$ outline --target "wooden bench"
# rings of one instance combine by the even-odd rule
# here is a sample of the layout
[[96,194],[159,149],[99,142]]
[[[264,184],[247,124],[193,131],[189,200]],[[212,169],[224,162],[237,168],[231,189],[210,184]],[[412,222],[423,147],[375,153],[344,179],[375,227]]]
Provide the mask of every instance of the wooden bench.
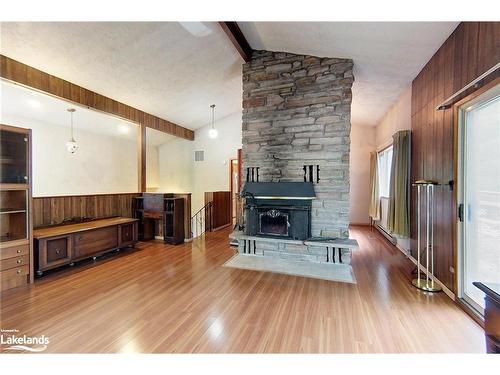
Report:
[[75,262],[90,257],[94,258],[107,252],[129,246],[133,246],[137,241],[137,219],[121,217],[113,217],[115,218],[100,219],[76,224],[60,225],[34,230],[33,234],[35,249],[35,263],[37,275],[42,275],[44,271],[69,264],[71,265]]

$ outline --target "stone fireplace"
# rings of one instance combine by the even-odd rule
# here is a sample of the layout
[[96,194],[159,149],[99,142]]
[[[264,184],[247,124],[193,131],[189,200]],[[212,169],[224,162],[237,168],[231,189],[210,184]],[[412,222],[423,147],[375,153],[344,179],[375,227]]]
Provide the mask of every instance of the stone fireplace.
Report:
[[[314,186],[314,198],[306,203],[294,201],[291,205],[296,211],[279,206],[272,212],[274,203],[261,202],[265,207],[256,207],[257,215],[249,214],[251,230],[258,232],[263,223],[268,236],[299,238],[305,236],[348,237],[349,211],[349,170],[351,87],[353,83],[353,63],[351,59],[328,58],[267,51],[255,51],[250,61],[243,65],[243,161],[242,176],[247,182],[272,183],[307,182]],[[292,234],[285,232],[284,223],[293,219],[298,213],[305,212],[310,216],[310,233]]]
[[239,254],[279,258],[320,263],[350,264],[352,250],[358,246],[356,241],[348,238],[349,210],[349,172],[351,89],[354,80],[352,59],[327,58],[268,51],[254,51],[251,60],[243,65],[243,83],[242,150],[243,158],[242,179],[246,182],[242,193],[245,199],[245,231],[232,233],[232,238],[237,240]]

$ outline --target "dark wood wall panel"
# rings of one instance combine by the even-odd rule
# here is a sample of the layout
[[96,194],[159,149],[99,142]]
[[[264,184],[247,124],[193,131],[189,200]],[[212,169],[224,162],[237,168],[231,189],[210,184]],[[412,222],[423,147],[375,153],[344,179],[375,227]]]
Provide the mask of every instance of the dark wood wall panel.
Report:
[[[434,243],[436,275],[448,288],[454,291],[454,276],[449,267],[455,267],[454,260],[455,243],[454,230],[456,219],[456,207],[454,193],[447,184],[452,180],[456,186],[454,171],[455,154],[454,147],[454,121],[452,109],[437,112],[436,107],[446,99],[489,69],[500,61],[500,23],[465,22],[460,24],[421,71],[412,83],[412,182],[421,179],[435,180],[441,184],[436,190],[434,211],[435,217],[435,238]],[[412,255],[416,258],[416,231],[417,227],[416,212],[416,190],[412,189],[412,239],[411,243]]]
[[218,192],[205,192],[205,204],[213,201],[212,212],[212,220],[213,229],[217,229],[231,224],[231,193],[228,191],[220,191]]
[[88,217],[101,218],[115,216],[133,217],[132,208],[132,201],[133,197],[141,195],[138,193],[126,193],[122,194],[83,195],[73,196],[38,197],[33,199],[33,224],[35,228],[48,225],[61,223],[66,218],[88,216]]
[[172,135],[190,140],[194,140],[194,132],[181,126],[137,109],[79,86],[29,66],[0,54],[0,76],[5,79],[27,86],[76,103],[123,118]]

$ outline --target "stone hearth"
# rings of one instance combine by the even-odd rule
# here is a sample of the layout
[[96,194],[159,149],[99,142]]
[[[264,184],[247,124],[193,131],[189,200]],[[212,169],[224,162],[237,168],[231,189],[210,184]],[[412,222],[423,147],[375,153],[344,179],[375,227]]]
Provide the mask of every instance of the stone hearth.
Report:
[[290,240],[257,236],[250,236],[246,235],[242,232],[234,232],[230,236],[230,238],[238,240],[238,253],[243,254],[257,256],[277,257],[300,261],[306,261],[318,263],[345,264],[350,264],[352,255],[352,250],[358,248],[358,244],[356,240],[352,239],[318,240]]

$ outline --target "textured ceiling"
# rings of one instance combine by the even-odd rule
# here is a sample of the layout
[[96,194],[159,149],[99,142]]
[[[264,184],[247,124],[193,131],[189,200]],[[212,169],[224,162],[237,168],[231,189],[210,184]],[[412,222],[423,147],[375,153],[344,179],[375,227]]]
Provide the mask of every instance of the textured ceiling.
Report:
[[[121,23],[117,22],[83,23],[1,23],[0,52],[12,58],[188,128],[196,129],[210,123],[210,104],[216,103],[216,118],[222,118],[241,111],[241,59],[217,23],[204,22],[207,29],[195,36],[177,22],[142,23],[136,22]],[[253,48],[329,57],[353,58],[355,79],[353,87],[352,124],[375,126],[416,75],[458,24],[454,22],[399,23],[331,22],[238,22],[241,28]]]
[[93,22],[1,23],[0,50],[2,54],[127,104],[191,129],[196,129],[210,123],[210,105],[216,103],[216,117],[221,118],[241,110],[241,59],[223,31],[217,23],[203,23],[212,31],[207,35],[195,37],[177,22],[146,23],[142,22]]
[[394,103],[399,96],[410,84],[413,79],[456,27],[459,22],[399,22],[395,23],[385,22],[238,22],[239,25],[253,49],[262,49],[327,57],[350,58],[354,59],[354,71],[355,81],[353,87],[352,115],[351,119],[353,124],[375,126]]

